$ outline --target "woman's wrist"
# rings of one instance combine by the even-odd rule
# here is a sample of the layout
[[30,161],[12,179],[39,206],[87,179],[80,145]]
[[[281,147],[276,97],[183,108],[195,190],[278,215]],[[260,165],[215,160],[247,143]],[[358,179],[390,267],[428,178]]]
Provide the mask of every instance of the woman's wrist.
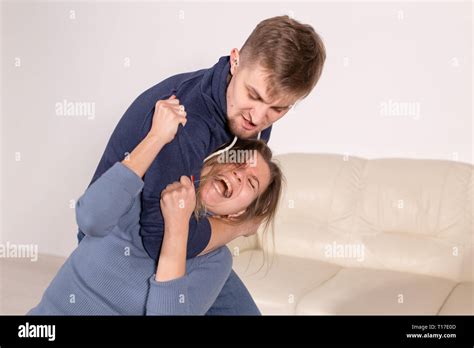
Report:
[[188,234],[188,227],[180,224],[175,224],[171,225],[165,223],[165,230],[155,277],[155,281],[169,281],[184,276],[186,272],[186,258]]
[[159,148],[161,149],[166,143],[160,135],[151,131],[146,135],[145,139],[150,142],[150,143],[155,145]]
[[189,219],[188,217],[186,221],[181,218],[177,218],[171,221],[168,220],[170,219],[164,219],[164,225],[165,223],[164,232],[165,237],[166,235],[175,239],[187,238],[187,237],[189,233]]
[[149,133],[135,148],[129,155],[127,158],[122,161],[123,164],[136,173],[139,177],[143,177],[146,172],[153,161],[165,144],[162,138],[156,135]]

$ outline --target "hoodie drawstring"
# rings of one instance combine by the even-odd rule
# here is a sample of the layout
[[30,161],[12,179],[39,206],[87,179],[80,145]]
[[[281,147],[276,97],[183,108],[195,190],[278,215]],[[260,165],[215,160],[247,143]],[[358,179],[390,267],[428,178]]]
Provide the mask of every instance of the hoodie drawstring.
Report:
[[[234,146],[238,139],[237,135],[236,137],[235,135],[234,138],[231,144],[225,148],[217,151],[213,153],[204,159],[204,163],[205,162],[209,159],[218,155],[224,152],[229,150],[230,149]],[[260,133],[259,131],[257,139],[260,140],[261,135],[261,131]]]
[[216,156],[230,149],[234,146],[237,141],[237,136],[235,136],[231,144],[225,148],[217,151],[213,153],[204,159],[204,162],[211,158]]

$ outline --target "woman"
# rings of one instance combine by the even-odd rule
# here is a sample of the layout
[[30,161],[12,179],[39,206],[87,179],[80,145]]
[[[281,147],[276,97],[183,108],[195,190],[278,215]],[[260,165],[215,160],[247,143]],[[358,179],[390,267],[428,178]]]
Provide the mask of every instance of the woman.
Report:
[[157,315],[205,314],[217,297],[231,271],[232,258],[226,246],[186,261],[186,252],[189,220],[193,212],[198,216],[205,213],[215,215],[234,223],[238,223],[249,217],[256,217],[267,223],[273,219],[281,189],[282,172],[271,160],[271,151],[261,141],[240,141],[229,151],[239,149],[256,150],[257,154],[252,163],[220,163],[219,158],[214,157],[206,161],[201,172],[201,181],[196,195],[193,183],[187,176],[181,176],[180,181],[168,185],[161,194],[160,204],[164,221],[165,230],[158,265],[148,256],[143,247],[139,231],[140,207],[140,193],[143,187],[142,177],[162,148],[173,139],[180,124],[186,125],[186,112],[173,95],[170,99],[157,102],[151,128],[148,134],[124,161],[116,163],[87,189],[76,205],[76,217],[79,227],[87,235],[66,261],[45,292],[39,304],[27,314],[34,315]]

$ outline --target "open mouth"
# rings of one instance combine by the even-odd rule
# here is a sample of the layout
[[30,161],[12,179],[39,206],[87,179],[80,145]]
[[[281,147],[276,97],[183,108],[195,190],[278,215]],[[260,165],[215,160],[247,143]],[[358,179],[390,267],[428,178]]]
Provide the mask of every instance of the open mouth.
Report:
[[241,115],[243,119],[243,127],[248,130],[251,130],[255,128],[256,126],[256,125],[252,123],[252,122],[242,115]]
[[233,190],[231,185],[229,181],[223,176],[219,176],[215,178],[214,183],[213,183],[216,190],[219,194],[226,198],[230,198],[233,194]]

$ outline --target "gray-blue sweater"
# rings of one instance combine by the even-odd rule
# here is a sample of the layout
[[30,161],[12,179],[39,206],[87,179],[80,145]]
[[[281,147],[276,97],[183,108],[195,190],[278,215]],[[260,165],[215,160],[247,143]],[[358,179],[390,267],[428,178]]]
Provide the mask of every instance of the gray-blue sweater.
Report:
[[31,315],[160,315],[205,314],[214,302],[232,270],[232,257],[229,250],[225,246],[205,255],[186,260],[186,275],[170,281],[160,282],[155,281],[156,262],[149,257],[142,244],[139,221],[141,208],[140,196],[144,183],[135,173],[118,161],[89,187],[76,204],[76,217],[79,228],[87,235],[65,262],[45,292],[39,304],[27,313]]

